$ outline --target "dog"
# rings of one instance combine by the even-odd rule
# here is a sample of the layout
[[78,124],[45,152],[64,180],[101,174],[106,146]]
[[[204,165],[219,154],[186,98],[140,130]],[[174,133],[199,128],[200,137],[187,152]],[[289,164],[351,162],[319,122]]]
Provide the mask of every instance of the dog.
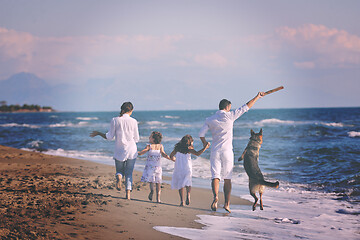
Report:
[[255,200],[252,208],[254,212],[255,211],[258,199],[255,192],[258,192],[260,197],[260,209],[263,210],[263,206],[262,195],[264,192],[265,186],[275,188],[279,188],[279,182],[272,183],[265,180],[261,171],[258,165],[259,151],[263,141],[262,128],[259,133],[255,133],[251,128],[251,136],[249,142],[242,155],[238,160],[239,161],[244,160],[243,165],[247,174],[249,178],[249,188],[250,194]]

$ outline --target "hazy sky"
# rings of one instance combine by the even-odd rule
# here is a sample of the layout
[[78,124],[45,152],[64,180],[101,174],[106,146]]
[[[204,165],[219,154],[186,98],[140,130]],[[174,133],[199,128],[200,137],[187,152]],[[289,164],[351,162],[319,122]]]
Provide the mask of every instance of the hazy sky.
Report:
[[[0,0],[0,81],[20,72],[33,73],[52,85],[69,84],[80,87],[96,83],[99,87],[89,94],[96,96],[97,103],[82,101],[82,110],[118,110],[123,101],[132,101],[138,110],[197,109],[216,109],[220,100],[226,98],[232,101],[234,107],[241,105],[260,92],[282,85],[286,89],[260,100],[254,107],[262,108],[360,106],[360,1],[337,0],[311,1],[298,0],[228,1],[149,1],[98,1],[82,0],[60,1],[46,0],[40,1],[28,0],[22,1]],[[82,97],[80,91],[78,96],[63,96],[67,98],[73,97],[75,102]]]

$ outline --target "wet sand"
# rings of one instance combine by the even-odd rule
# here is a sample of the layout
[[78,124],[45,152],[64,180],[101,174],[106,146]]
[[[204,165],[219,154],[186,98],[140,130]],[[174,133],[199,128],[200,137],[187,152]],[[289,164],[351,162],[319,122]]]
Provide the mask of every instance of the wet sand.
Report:
[[[152,202],[147,199],[149,192],[149,184],[140,182],[141,172],[134,172],[134,185],[130,200],[125,199],[125,190],[116,190],[114,173],[115,167],[83,160],[47,155],[41,153],[25,151],[3,146],[0,146],[0,238],[5,239],[11,238],[28,239],[181,239],[181,238],[154,230],[153,226],[165,226],[202,228],[202,225],[195,221],[198,214],[214,214],[223,215],[225,211],[211,212],[210,207],[212,196],[211,189],[192,188],[190,206],[180,207],[178,190],[172,190],[168,184],[162,184],[161,203]],[[233,196],[230,204],[239,204],[252,205],[249,201]],[[223,202],[223,197],[220,193],[219,208]]]

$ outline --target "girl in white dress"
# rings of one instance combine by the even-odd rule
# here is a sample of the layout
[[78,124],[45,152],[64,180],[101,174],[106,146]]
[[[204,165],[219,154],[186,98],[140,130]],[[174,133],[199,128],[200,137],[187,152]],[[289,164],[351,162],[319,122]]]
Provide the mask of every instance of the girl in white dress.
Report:
[[160,197],[161,190],[162,174],[161,160],[161,156],[170,160],[171,160],[169,156],[164,152],[164,148],[162,144],[160,144],[162,139],[162,134],[159,132],[152,132],[149,138],[150,144],[145,147],[142,151],[138,152],[138,155],[142,155],[148,152],[146,163],[141,180],[143,182],[150,182],[150,192],[148,198],[151,202],[153,198],[154,184],[156,185],[156,192],[157,202],[159,203],[161,202]]
[[187,194],[186,201],[186,205],[190,205],[190,195],[192,183],[192,167],[191,154],[199,156],[210,146],[210,142],[199,151],[194,150],[193,143],[193,139],[191,135],[186,135],[175,145],[174,149],[170,155],[170,158],[175,161],[175,165],[172,178],[171,187],[173,189],[178,189],[180,198],[180,206],[184,206],[184,197],[183,199],[185,187]]

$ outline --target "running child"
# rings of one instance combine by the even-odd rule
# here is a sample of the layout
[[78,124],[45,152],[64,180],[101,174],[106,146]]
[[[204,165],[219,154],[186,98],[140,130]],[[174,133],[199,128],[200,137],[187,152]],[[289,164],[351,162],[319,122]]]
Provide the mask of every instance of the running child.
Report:
[[153,131],[149,138],[150,145],[149,143],[142,151],[138,152],[138,155],[142,155],[148,152],[146,163],[141,180],[143,182],[150,182],[150,192],[148,196],[148,200],[152,201],[153,197],[154,187],[154,183],[156,186],[156,194],[157,202],[159,203],[161,202],[160,197],[161,192],[162,174],[161,160],[161,156],[170,160],[173,160],[164,152],[164,148],[161,142],[162,138],[162,134],[159,132]]
[[198,151],[194,150],[193,143],[193,139],[191,135],[186,135],[175,145],[174,149],[170,155],[170,159],[175,160],[175,165],[172,178],[171,185],[171,189],[179,189],[180,201],[180,206],[184,206],[184,193],[185,187],[187,194],[186,201],[186,205],[190,205],[190,195],[192,183],[192,167],[191,154],[199,156],[211,145],[208,142],[202,149]]

